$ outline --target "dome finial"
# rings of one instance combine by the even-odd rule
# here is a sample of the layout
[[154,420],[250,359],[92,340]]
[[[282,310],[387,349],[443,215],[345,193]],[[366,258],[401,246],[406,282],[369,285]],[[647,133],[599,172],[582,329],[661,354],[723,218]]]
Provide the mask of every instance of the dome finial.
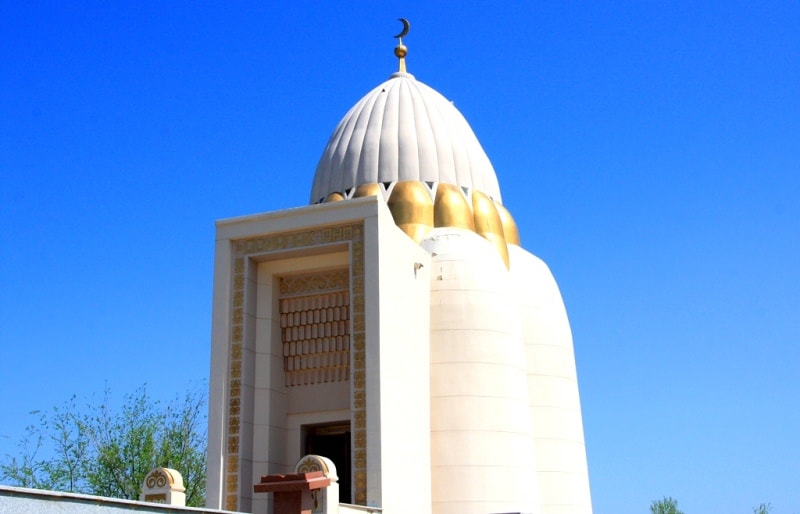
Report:
[[398,38],[398,46],[395,47],[394,52],[396,56],[399,60],[399,72],[406,73],[405,57],[407,54],[407,47],[403,45],[402,38],[408,34],[410,28],[410,24],[408,20],[404,18],[397,19],[402,22],[403,26],[403,30],[398,34],[392,37]]

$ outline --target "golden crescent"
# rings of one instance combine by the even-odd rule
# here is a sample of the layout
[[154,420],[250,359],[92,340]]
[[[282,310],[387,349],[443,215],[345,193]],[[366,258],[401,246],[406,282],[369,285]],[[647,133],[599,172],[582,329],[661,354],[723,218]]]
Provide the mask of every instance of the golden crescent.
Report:
[[397,38],[401,38],[405,36],[406,36],[409,31],[410,27],[410,24],[408,20],[404,18],[397,19],[403,23],[403,30],[398,34],[392,37]]

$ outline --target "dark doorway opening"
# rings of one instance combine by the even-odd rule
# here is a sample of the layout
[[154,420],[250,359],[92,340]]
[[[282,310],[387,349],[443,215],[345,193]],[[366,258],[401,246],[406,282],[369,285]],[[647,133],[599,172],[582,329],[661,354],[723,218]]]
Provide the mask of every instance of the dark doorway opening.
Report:
[[339,480],[339,503],[351,503],[351,435],[349,422],[339,422],[327,424],[303,426],[305,445],[304,454],[315,454],[329,458],[336,467]]

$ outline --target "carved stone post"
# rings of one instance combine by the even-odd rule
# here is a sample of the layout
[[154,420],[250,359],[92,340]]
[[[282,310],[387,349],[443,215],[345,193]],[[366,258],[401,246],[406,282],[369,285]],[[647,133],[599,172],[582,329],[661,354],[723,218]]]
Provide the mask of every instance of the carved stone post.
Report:
[[295,473],[300,473],[320,471],[331,481],[328,487],[312,491],[312,497],[314,504],[312,514],[337,514],[339,502],[339,490],[338,477],[336,467],[332,461],[326,457],[318,455],[306,455],[299,460],[294,469]]
[[180,473],[173,469],[158,467],[147,474],[143,483],[140,495],[140,501],[165,504],[179,506],[185,506],[185,490],[182,477]]

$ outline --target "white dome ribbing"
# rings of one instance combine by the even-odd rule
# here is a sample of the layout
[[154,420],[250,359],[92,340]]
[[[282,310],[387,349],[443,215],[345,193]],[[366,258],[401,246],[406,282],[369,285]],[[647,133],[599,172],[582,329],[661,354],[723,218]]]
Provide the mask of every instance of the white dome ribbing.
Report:
[[391,75],[390,79],[368,93],[341,120],[330,139],[317,166],[311,194],[311,203],[317,203],[331,193],[337,192],[345,194],[355,186],[372,183],[390,183],[400,181],[416,181],[455,184],[470,191],[478,189],[496,201],[501,202],[499,186],[493,167],[468,123],[453,104],[432,88],[415,80],[412,74],[399,72]]

